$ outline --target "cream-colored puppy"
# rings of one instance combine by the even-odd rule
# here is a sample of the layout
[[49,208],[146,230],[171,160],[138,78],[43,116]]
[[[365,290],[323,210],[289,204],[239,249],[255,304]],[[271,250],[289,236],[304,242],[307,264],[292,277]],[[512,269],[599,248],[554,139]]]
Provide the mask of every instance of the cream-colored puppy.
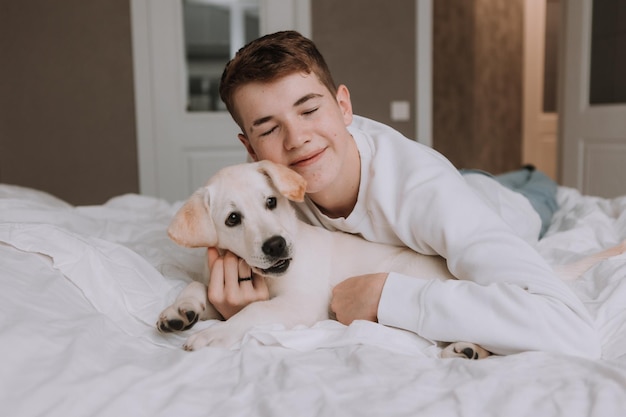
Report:
[[[270,300],[251,303],[228,320],[223,321],[190,336],[183,347],[187,350],[194,350],[208,345],[228,347],[241,340],[246,332],[256,325],[279,323],[286,326],[307,325],[329,318],[329,304],[332,287],[348,277],[378,272],[397,272],[423,279],[453,279],[442,257],[421,255],[409,249],[373,243],[356,236],[312,226],[298,220],[295,211],[288,200],[303,201],[306,183],[297,173],[283,166],[266,161],[228,167],[220,171],[203,187],[196,191],[177,213],[168,229],[169,236],[178,244],[188,247],[215,247],[230,251],[246,261],[255,273],[265,277],[270,293]],[[157,323],[158,330],[165,332],[190,329],[198,320],[221,318],[208,301],[206,283],[192,282],[182,291],[173,304],[162,312]],[[451,344],[442,351],[442,356],[478,359],[489,356],[489,352],[474,344],[460,342]],[[600,260],[618,254],[614,248],[612,252],[582,261],[562,273],[563,279],[574,278]]]

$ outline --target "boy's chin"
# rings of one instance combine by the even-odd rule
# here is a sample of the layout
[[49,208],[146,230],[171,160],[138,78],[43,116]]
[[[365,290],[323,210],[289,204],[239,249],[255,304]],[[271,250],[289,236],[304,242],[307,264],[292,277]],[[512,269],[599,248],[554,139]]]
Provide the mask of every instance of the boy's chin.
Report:
[[310,195],[318,193],[329,189],[329,184],[319,179],[309,180],[305,177],[305,179],[307,182],[306,194]]

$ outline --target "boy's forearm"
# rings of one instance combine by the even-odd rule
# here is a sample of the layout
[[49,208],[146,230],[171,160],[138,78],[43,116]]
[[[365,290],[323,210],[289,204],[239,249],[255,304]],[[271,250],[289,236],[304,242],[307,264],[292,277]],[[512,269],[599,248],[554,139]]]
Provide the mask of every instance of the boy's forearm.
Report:
[[483,286],[467,281],[419,280],[392,272],[386,281],[379,304],[378,319],[380,323],[409,330],[431,340],[446,342],[465,341],[475,343],[496,354],[511,354],[526,351],[539,351],[568,354],[590,358],[598,358],[601,354],[599,338],[583,305],[572,305],[549,295],[532,293],[516,285],[501,283]]

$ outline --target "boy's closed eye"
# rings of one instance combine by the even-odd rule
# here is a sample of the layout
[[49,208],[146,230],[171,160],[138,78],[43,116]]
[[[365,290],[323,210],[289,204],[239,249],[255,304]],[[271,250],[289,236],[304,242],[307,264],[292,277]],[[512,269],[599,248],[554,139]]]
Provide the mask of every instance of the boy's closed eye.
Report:
[[306,116],[309,115],[310,115],[316,112],[319,108],[320,107],[316,107],[314,108],[303,112],[302,114]]
[[277,130],[278,126],[275,126],[270,129],[260,134],[261,137],[269,136],[270,135]]

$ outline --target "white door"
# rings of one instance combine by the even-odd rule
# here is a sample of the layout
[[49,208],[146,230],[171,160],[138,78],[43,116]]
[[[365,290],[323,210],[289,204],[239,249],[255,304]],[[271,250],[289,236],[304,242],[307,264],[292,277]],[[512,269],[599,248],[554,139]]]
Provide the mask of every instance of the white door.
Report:
[[[564,54],[561,63],[561,77],[563,81],[561,95],[561,117],[563,122],[561,132],[561,184],[579,189],[583,194],[611,197],[626,194],[626,100],[620,99],[611,101],[595,97],[592,82],[610,83],[612,76],[616,80],[625,74],[617,74],[614,67],[608,65],[603,68],[594,63],[593,67],[595,71],[602,71],[603,75],[590,82],[592,71],[592,16],[593,2],[589,0],[571,0],[562,2],[564,30]],[[615,49],[615,55],[624,53],[624,49]],[[623,28],[626,22],[616,23]],[[598,58],[598,54],[593,54],[594,60]]]
[[[136,112],[141,193],[160,197],[170,201],[178,201],[186,198],[221,167],[246,161],[246,154],[237,137],[239,130],[226,111],[188,111],[188,69],[186,59],[183,19],[183,0],[131,0],[136,106]],[[260,34],[287,29],[298,30],[306,36],[310,36],[309,0],[187,0],[191,2],[212,4],[221,7],[248,7],[253,1],[258,3]],[[231,33],[236,25],[231,19]]]

